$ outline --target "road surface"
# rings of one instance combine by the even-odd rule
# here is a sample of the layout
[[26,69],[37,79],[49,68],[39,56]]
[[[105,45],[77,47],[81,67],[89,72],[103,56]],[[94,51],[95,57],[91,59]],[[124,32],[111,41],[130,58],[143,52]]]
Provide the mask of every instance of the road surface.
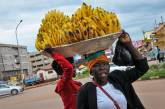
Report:
[[[0,109],[63,109],[63,106],[61,100],[58,95],[54,93],[54,84],[50,84],[48,85],[27,90],[26,90],[21,94],[15,96],[1,97],[0,100]],[[144,105],[145,105],[146,109],[165,109],[165,79],[161,79],[159,80],[154,80],[140,81],[136,81],[134,84],[135,89]],[[86,81],[89,79],[84,79],[82,81]]]

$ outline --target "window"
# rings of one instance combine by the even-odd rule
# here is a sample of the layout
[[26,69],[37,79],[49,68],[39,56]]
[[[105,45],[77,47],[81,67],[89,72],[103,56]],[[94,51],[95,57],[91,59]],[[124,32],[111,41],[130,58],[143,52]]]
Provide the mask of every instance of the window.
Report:
[[48,71],[48,74],[52,74],[54,72],[52,71]]
[[18,55],[14,55],[15,58],[18,58]]
[[43,65],[42,63],[41,65],[37,65],[37,67],[42,67]]
[[49,63],[45,63],[45,66],[49,65]]
[[42,54],[37,54],[34,56],[40,56]]
[[30,58],[34,58],[33,54],[31,57],[30,55]]
[[42,59],[38,59],[38,60],[35,61],[37,62],[42,61],[40,60]]
[[36,61],[31,61],[33,63]]
[[0,85],[0,88],[10,88],[6,85]]

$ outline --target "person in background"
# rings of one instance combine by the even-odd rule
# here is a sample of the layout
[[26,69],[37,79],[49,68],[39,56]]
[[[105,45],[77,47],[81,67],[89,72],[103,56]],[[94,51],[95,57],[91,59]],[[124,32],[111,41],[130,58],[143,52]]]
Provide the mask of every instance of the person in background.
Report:
[[123,33],[119,39],[127,48],[131,54],[133,58],[135,66],[134,68],[131,68],[125,71],[116,70],[110,73],[109,72],[110,68],[109,61],[107,57],[104,52],[105,51],[100,51],[89,55],[87,58],[88,62],[87,63],[90,73],[93,77],[93,80],[90,82],[88,82],[81,87],[79,92],[78,94],[77,109],[144,109],[144,107],[137,95],[132,85],[133,82],[135,81],[148,71],[149,67],[147,61],[147,59],[142,56],[134,47],[132,43],[130,38],[125,34],[127,33]]
[[52,52],[52,48],[48,47],[43,50],[48,53],[54,60],[52,63],[52,68],[56,71],[58,76],[59,76],[59,79],[56,85],[57,85],[55,89],[55,92],[59,94],[62,100],[64,105],[64,109],[76,109],[76,104],[77,92],[79,91],[81,84],[80,82],[76,81],[75,82],[72,78],[74,77],[75,73],[75,71],[72,64],[68,61],[72,61],[73,63],[73,59],[72,57],[70,58],[65,59],[61,54],[54,52]]
[[161,52],[160,48],[157,46],[157,53],[158,51],[157,57],[157,61],[158,59],[159,63],[163,62],[164,58],[164,52]]

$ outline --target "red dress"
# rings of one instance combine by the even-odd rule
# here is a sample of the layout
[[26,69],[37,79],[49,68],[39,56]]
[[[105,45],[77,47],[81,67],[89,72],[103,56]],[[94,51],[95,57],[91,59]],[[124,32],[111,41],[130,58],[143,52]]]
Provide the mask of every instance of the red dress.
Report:
[[57,85],[55,91],[57,93],[61,96],[64,106],[64,109],[76,109],[77,93],[79,91],[81,84],[82,83],[72,80],[72,78],[74,73],[72,64],[65,59],[62,55],[58,53],[54,53],[53,55],[52,53],[52,58],[57,61],[57,63],[61,66],[63,70],[63,74],[61,78],[58,80]]

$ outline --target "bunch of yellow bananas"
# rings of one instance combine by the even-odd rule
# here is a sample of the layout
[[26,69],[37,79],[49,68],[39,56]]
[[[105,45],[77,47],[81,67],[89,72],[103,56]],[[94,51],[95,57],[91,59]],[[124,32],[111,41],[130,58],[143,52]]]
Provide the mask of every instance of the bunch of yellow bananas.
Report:
[[36,47],[39,51],[44,49],[46,45],[49,45],[53,47],[55,46],[72,43],[81,41],[82,40],[90,39],[96,37],[100,37],[106,34],[118,32],[120,31],[120,24],[115,13],[109,12],[99,7],[95,8],[95,9],[90,6],[83,3],[79,9],[70,17],[63,15],[65,14],[56,10],[51,11],[50,10],[43,21],[42,19],[42,23],[38,33],[37,38],[35,44]]

